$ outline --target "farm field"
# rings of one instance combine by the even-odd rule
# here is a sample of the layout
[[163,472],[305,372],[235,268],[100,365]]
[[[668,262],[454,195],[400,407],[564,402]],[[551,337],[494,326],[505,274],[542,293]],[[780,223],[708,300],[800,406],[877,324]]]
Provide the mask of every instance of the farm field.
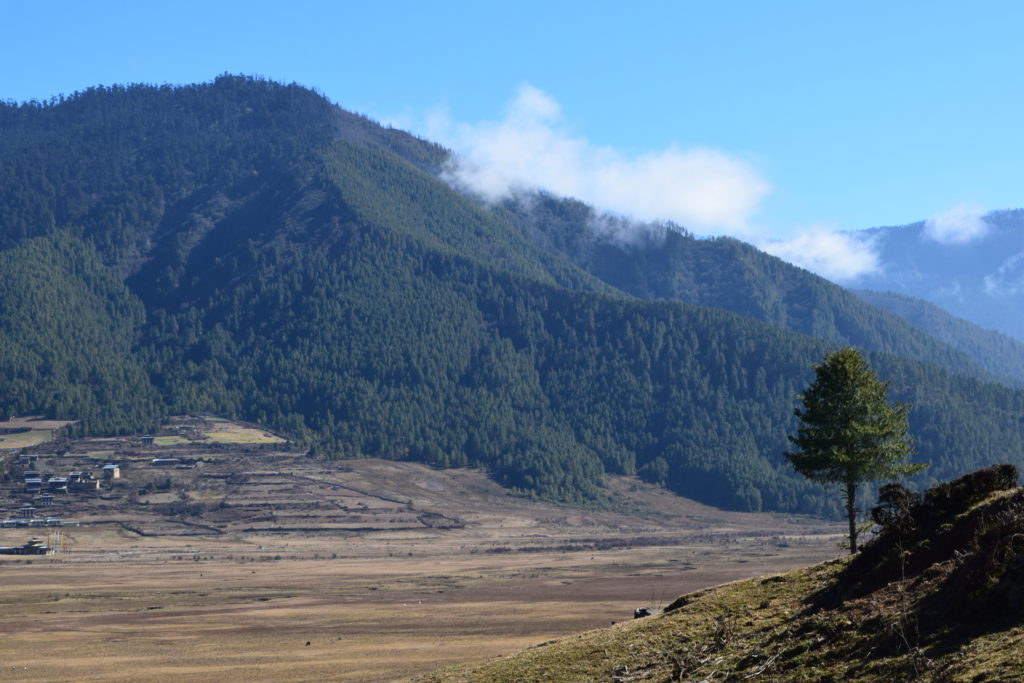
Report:
[[0,421],[0,449],[17,449],[35,446],[49,441],[53,438],[55,433],[73,422],[69,421],[47,420],[38,417],[30,416]]
[[[680,594],[719,583],[808,564],[837,555],[840,527],[800,517],[722,512],[627,478],[609,480],[614,505],[605,510],[587,510],[512,497],[475,470],[434,470],[420,465],[374,460],[323,462],[274,444],[194,442],[141,446],[129,440],[112,445],[123,474],[94,492],[62,494],[53,507],[68,524],[59,529],[69,553],[29,557],[0,556],[0,631],[0,681],[406,680],[441,666],[510,653],[560,636],[631,619],[635,606],[662,607]],[[60,457],[37,446],[39,469],[57,470],[101,462],[87,457],[103,444],[87,440],[71,443]],[[0,545],[22,544],[34,533],[44,540],[52,529],[0,529]],[[164,469],[150,464],[163,456],[196,463],[192,470]],[[9,508],[26,496],[8,481],[0,493]]]

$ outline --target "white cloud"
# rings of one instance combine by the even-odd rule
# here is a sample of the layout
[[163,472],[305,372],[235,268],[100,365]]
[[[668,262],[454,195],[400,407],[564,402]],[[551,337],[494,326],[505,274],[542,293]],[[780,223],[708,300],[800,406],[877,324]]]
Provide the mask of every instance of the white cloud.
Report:
[[697,232],[726,232],[742,236],[754,234],[750,219],[771,187],[749,163],[721,151],[705,148],[682,149],[674,145],[659,151],[633,155],[595,144],[564,129],[560,106],[552,97],[529,85],[522,85],[501,121],[470,124],[453,123],[445,116],[433,115],[428,123],[428,133],[456,151],[459,159],[450,170],[450,179],[495,201],[525,189],[543,189],[556,194],[577,198],[600,208],[645,221],[669,219]]
[[1010,257],[1001,264],[995,272],[983,278],[985,292],[990,296],[1015,295],[1024,291],[1024,251]]
[[596,233],[611,239],[628,241],[645,238],[659,238],[665,228],[664,221],[672,221],[698,234],[730,234],[751,242],[763,250],[832,280],[849,281],[881,269],[873,239],[819,227],[811,228],[792,238],[775,241],[764,236],[764,226],[752,221],[771,186],[750,163],[723,151],[707,148],[682,149],[674,144],[664,149],[632,155],[610,147],[597,145],[567,129],[559,102],[537,88],[523,84],[499,121],[466,124],[453,121],[446,107],[434,108],[424,119],[425,135],[453,149],[458,157],[448,171],[448,179],[495,202],[526,190],[542,189],[554,194],[577,198],[597,208]]
[[[959,280],[954,280],[947,285],[937,287],[935,291],[936,296],[955,300],[962,303],[965,300],[963,287]],[[986,276],[986,290],[989,286],[988,279]]]
[[881,266],[873,238],[862,235],[834,231],[824,228],[812,228],[796,237],[785,240],[766,240],[757,245],[762,250],[831,280],[850,282],[860,276],[877,272]]
[[988,233],[989,227],[983,218],[984,212],[980,207],[970,206],[961,204],[941,214],[931,217],[926,221],[923,235],[927,238],[943,244],[963,244],[983,237]]

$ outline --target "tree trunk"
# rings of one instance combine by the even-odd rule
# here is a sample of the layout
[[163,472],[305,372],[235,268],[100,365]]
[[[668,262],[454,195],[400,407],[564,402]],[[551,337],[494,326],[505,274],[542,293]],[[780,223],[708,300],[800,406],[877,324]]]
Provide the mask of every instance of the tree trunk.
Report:
[[856,490],[856,483],[852,480],[846,481],[846,504],[849,526],[849,545],[851,554],[855,554],[858,550],[857,543],[857,530],[855,500]]

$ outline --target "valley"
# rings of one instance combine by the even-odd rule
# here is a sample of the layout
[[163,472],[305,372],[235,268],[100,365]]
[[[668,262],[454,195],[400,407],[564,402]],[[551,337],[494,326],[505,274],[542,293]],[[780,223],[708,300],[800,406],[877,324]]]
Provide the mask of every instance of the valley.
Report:
[[[913,491],[945,491],[941,483],[999,462],[1024,465],[1024,347],[905,297],[858,295],[731,237],[704,238],[675,223],[639,223],[538,187],[497,203],[451,181],[452,150],[341,108],[311,88],[226,73],[205,84],[97,86],[43,102],[0,102],[0,413],[0,605],[0,681],[401,680],[518,651],[565,653],[565,646],[534,647],[572,633],[610,643],[597,627],[646,635],[666,624],[664,646],[637,659],[633,644],[574,652],[565,671],[626,680],[704,669],[715,678],[728,619],[714,604],[745,579],[836,558],[843,525],[820,521],[842,513],[842,495],[795,470],[788,457],[800,413],[793,408],[823,356],[854,346],[902,405],[922,470],[906,481]],[[996,513],[1005,517],[1008,543],[989,543],[999,572],[972,571],[969,578],[1018,580],[1018,498],[1001,492],[999,506],[972,499],[959,509],[979,524],[959,527],[936,574],[929,569],[931,536],[953,529],[952,508],[907,504],[904,517],[920,527],[922,582],[988,558],[963,550]],[[736,605],[766,611],[781,630],[744,636],[753,648],[735,648],[736,668],[760,677],[802,633],[790,632],[790,611],[833,575],[821,565],[798,571],[788,599],[773,605],[779,577],[765,578]],[[632,623],[634,608],[665,608],[681,595],[726,583],[686,611]],[[874,666],[872,643],[856,638],[825,665]],[[1018,216],[1007,214],[998,253],[1016,254]],[[708,620],[693,650],[674,629]],[[896,621],[858,621],[884,641],[909,608]],[[837,635],[810,622],[806,648]],[[548,679],[550,659],[538,657],[537,678]],[[799,652],[786,666],[818,666]],[[523,668],[512,662],[508,680],[521,680]]]
[[[87,492],[56,493],[47,515],[61,518],[62,553],[42,556],[0,556],[3,639],[0,644],[4,680],[401,680],[442,666],[505,654],[564,635],[631,619],[635,607],[663,607],[681,594],[715,584],[805,565],[837,555],[841,527],[804,517],[719,511],[630,478],[610,477],[603,507],[579,508],[513,496],[475,469],[438,470],[414,463],[368,459],[332,461],[311,458],[273,434],[251,426],[197,417],[175,419],[151,436],[59,440],[27,449],[39,471],[93,470],[101,487]],[[33,498],[13,475],[2,485],[2,505],[11,510]],[[34,534],[45,540],[55,529],[0,528],[0,545],[22,544]],[[102,480],[103,464],[119,464],[119,478]],[[8,475],[16,474],[18,454],[8,456]]]

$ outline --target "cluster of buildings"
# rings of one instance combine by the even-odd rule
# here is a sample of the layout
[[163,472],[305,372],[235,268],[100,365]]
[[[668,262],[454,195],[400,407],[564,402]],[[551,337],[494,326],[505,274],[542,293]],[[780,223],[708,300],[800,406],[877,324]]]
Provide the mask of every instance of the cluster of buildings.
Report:
[[51,550],[50,546],[44,544],[38,539],[34,538],[20,546],[0,546],[0,555],[43,555],[50,554]]
[[[0,528],[21,527],[60,526],[65,523],[61,518],[46,514],[42,511],[52,507],[56,497],[73,492],[97,491],[101,486],[101,481],[120,478],[120,470],[118,465],[105,465],[102,471],[102,479],[95,478],[91,472],[73,471],[63,475],[38,471],[38,456],[31,454],[21,454],[18,461],[24,468],[22,493],[33,496],[30,502],[25,502],[19,509],[9,510],[0,508]],[[11,552],[6,554],[34,554],[30,552],[16,553]]]
[[[60,517],[48,513],[57,499],[72,493],[95,492],[103,488],[104,483],[110,484],[115,480],[121,479],[121,465],[113,463],[104,464],[96,477],[92,472],[72,471],[66,473],[44,472],[39,469],[39,455],[21,452],[17,461],[21,465],[23,482],[20,487],[16,483],[12,492],[31,496],[30,500],[17,508],[8,509],[0,508],[0,528],[41,527],[63,526],[66,522]],[[198,463],[193,458],[153,458],[149,463],[150,467],[162,469],[194,469]],[[25,546],[25,552],[15,552],[20,546],[8,550],[5,554],[36,554]],[[144,437],[144,441],[151,445],[153,437]]]
[[[67,493],[71,491],[77,491],[96,490],[100,488],[100,480],[93,477],[90,473],[80,472],[71,472],[64,476],[55,475],[51,473],[41,474],[32,470],[26,470],[24,474],[24,492],[44,495],[44,491],[48,492],[52,498],[53,493]],[[103,477],[107,477],[106,472]]]
[[37,511],[34,506],[26,503],[23,507],[15,511],[15,517],[0,521],[0,527],[4,528],[27,527],[62,526],[64,523],[63,519],[55,517],[37,517]]

